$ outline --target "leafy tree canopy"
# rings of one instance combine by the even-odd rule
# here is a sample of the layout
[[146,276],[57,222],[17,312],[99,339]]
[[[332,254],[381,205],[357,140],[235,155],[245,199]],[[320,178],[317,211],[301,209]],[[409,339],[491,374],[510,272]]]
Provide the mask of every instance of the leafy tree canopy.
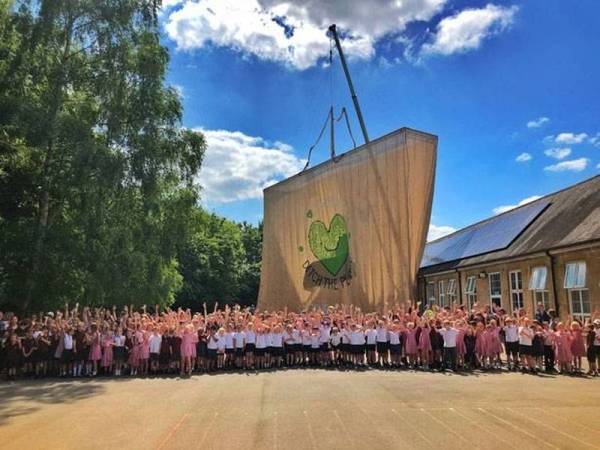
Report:
[[69,301],[90,304],[171,303],[182,284],[177,254],[192,232],[199,192],[194,180],[200,168],[205,148],[203,135],[181,128],[182,106],[176,90],[164,84],[169,54],[160,44],[156,0],[70,0],[0,1],[0,301],[21,309],[49,307]]

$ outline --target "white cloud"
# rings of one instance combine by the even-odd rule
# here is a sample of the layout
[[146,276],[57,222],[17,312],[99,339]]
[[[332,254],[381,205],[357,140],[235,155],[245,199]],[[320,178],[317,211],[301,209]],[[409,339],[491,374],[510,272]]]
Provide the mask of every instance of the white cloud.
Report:
[[588,163],[590,162],[588,158],[581,158],[573,160],[565,161],[552,165],[545,167],[544,170],[552,172],[556,172],[571,171],[578,172],[582,171],[587,168]]
[[559,160],[561,160],[565,158],[571,154],[571,148],[551,148],[544,151],[544,154],[549,157]]
[[515,161],[518,162],[526,162],[532,160],[532,155],[526,152],[524,152],[522,153],[516,157]]
[[171,84],[172,88],[176,91],[181,99],[185,98],[184,86],[177,84]]
[[163,12],[169,10],[169,9],[182,3],[183,3],[184,0],[162,0],[161,9]]
[[448,55],[456,53],[462,53],[479,48],[482,42],[487,38],[507,29],[513,22],[515,14],[518,10],[517,6],[505,7],[490,4],[480,9],[466,9],[452,16],[442,19],[437,27],[432,41],[427,43],[423,47],[423,52],[427,54],[435,54]]
[[292,149],[289,145],[279,142],[270,143],[259,137],[249,136],[239,131],[217,130],[208,130],[200,129],[206,138],[208,146],[199,176],[199,182],[203,188],[202,200],[206,203],[221,203],[262,197],[262,190],[280,180],[295,174],[302,170],[306,161],[298,158],[293,154]]
[[524,199],[517,204],[515,205],[504,205],[493,208],[493,213],[497,215],[502,213],[513,209],[517,207],[530,203],[542,197],[538,195],[534,195]]
[[430,223],[427,238],[428,242],[435,240],[452,233],[456,231],[456,228],[449,226],[444,225],[440,226],[432,224]]
[[375,55],[375,43],[384,36],[402,32],[410,22],[429,20],[442,9],[447,0],[380,0],[366,2],[362,0],[330,1],[310,0],[170,0],[167,8],[162,8],[166,33],[176,44],[178,49],[187,50],[202,48],[209,45],[231,48],[244,54],[253,55],[263,60],[275,61],[300,70],[316,65],[329,51],[329,40],[325,33],[330,23],[336,23],[340,30],[345,52],[350,58],[369,59]]
[[582,133],[576,134],[569,132],[564,132],[559,134],[559,135],[555,137],[555,142],[559,144],[565,144],[569,145],[582,143],[588,136],[586,133]]
[[532,120],[527,123],[527,128],[538,128],[551,120],[547,117],[539,117],[538,119]]
[[596,135],[592,137],[590,137],[589,142],[596,147],[599,147],[600,149],[600,132],[598,133],[596,133]]

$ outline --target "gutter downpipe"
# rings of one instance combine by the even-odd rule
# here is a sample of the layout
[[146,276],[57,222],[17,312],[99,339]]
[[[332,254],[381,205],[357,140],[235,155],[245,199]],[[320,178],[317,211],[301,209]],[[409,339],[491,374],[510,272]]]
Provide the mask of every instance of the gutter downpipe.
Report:
[[559,301],[557,293],[556,281],[555,274],[555,260],[548,249],[545,253],[549,259],[552,278],[552,287],[555,306],[555,310],[558,317],[560,317],[560,310]]
[[463,296],[462,288],[461,275],[459,269],[455,269],[455,271],[458,277],[458,297],[460,298],[459,305],[462,305],[463,299],[462,294]]

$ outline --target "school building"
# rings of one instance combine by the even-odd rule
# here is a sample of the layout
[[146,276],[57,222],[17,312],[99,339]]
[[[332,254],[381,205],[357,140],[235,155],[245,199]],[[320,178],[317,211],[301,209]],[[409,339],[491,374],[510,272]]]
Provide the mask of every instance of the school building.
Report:
[[600,307],[600,175],[583,182],[467,227],[427,244],[418,277],[419,298],[424,302],[445,306],[455,302],[470,307],[476,302],[480,305],[499,305],[509,313],[525,307],[531,314],[539,302],[549,309],[555,309],[561,318],[571,315],[583,320]]

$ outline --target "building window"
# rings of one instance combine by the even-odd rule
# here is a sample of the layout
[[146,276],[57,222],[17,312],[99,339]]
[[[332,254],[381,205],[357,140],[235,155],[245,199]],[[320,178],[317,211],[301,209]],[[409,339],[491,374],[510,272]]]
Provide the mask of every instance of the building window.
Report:
[[535,306],[539,305],[537,304],[542,304],[544,308],[546,311],[550,309],[551,309],[549,298],[549,295],[547,290],[535,290],[534,293],[534,298]]
[[518,311],[524,307],[523,296],[522,275],[521,271],[512,271],[509,273],[510,279],[511,303],[512,311]]
[[586,288],[586,276],[587,268],[585,262],[574,262],[566,264],[564,287],[568,290],[569,296],[570,310],[573,317],[579,320],[583,323],[585,319],[590,317],[591,310],[588,290]]
[[456,299],[456,280],[454,279],[449,279],[448,282],[447,289],[447,293],[448,303],[451,304],[455,303]]
[[545,290],[546,288],[547,269],[544,265],[540,267],[533,267],[531,275],[529,282],[529,290]]
[[547,279],[547,269],[544,265],[539,267],[533,267],[529,281],[529,289],[533,291],[534,305],[534,309],[538,304],[542,304],[545,310],[550,309],[550,305],[548,292],[546,287]]
[[589,293],[587,289],[569,289],[569,299],[570,303],[571,315],[582,323],[585,323],[586,319],[589,319],[591,310],[589,297]]
[[477,301],[476,280],[476,276],[469,276],[466,280],[466,284],[465,293],[467,297],[467,305],[469,309],[472,309],[474,305]]
[[574,262],[572,263],[567,263],[565,271],[565,276],[564,287],[567,289],[586,288],[586,262]]
[[428,282],[426,286],[426,291],[427,301],[429,305],[431,305],[435,304],[436,300],[435,295],[435,283],[431,282]]
[[492,308],[494,306],[501,307],[501,280],[500,273],[490,273],[489,276],[490,300]]
[[442,306],[446,306],[446,300],[445,281],[441,279],[438,283],[439,306],[444,307]]

